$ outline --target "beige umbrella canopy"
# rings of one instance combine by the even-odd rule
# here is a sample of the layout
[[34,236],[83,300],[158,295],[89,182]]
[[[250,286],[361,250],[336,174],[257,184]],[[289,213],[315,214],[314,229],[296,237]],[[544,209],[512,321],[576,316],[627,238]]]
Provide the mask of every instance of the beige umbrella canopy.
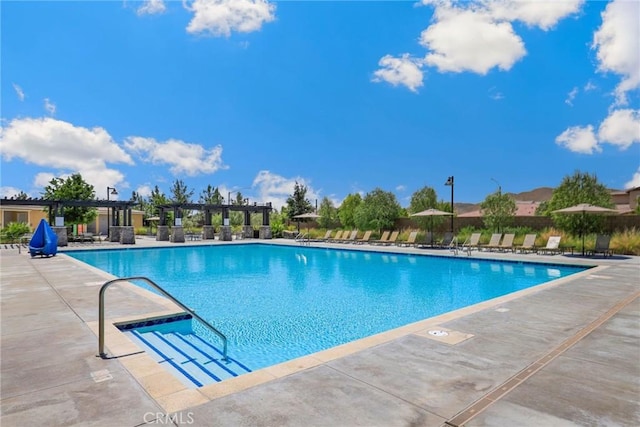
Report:
[[294,216],[293,218],[300,219],[317,219],[321,217],[321,216],[315,213],[304,213],[306,214],[302,214]]
[[[322,216],[312,212],[310,213],[306,213],[293,216],[294,219],[303,220],[314,220],[319,218]],[[298,232],[300,231],[299,228],[300,224],[298,220]],[[309,232],[309,228],[307,226],[307,233]]]
[[[552,213],[567,214],[581,214],[583,221],[586,214],[612,214],[618,212],[614,209],[593,205],[586,203],[582,203],[572,206],[552,211]],[[583,230],[581,230],[582,240],[582,255],[585,256],[584,234],[585,234]]]
[[551,213],[581,214],[586,214],[584,213],[593,214],[598,214],[617,213],[616,209],[612,209],[598,206],[585,203],[580,204],[565,208],[556,210]]
[[433,217],[436,216],[450,216],[454,214],[450,212],[447,212],[432,208],[426,210],[412,214],[409,216],[424,217],[431,217],[431,219],[430,232],[433,233]]

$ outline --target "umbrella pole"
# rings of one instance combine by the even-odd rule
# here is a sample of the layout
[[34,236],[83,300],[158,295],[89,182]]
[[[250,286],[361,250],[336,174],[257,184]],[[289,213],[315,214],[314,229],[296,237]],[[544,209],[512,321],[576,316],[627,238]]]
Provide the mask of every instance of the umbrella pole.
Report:
[[582,216],[582,228],[581,226],[582,234],[582,255],[584,258],[585,254],[585,243],[584,232],[585,220],[584,222],[585,217],[585,213],[583,211]]

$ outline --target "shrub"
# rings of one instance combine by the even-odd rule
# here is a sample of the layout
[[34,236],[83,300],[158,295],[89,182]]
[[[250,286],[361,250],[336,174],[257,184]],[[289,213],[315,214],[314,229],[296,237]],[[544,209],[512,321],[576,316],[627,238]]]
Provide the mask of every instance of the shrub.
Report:
[[30,229],[28,225],[24,223],[11,222],[2,230],[2,234],[3,234],[9,243],[17,242],[22,235],[30,233]]
[[640,256],[640,230],[634,228],[626,230],[623,232],[613,234],[610,244],[610,248],[616,253]]

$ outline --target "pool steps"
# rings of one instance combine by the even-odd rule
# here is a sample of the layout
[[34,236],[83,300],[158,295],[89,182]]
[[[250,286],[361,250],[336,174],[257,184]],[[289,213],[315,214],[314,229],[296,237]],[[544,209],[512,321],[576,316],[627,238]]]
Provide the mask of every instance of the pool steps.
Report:
[[191,332],[163,332],[156,330],[147,330],[143,331],[135,329],[123,331],[131,339],[146,350],[149,355],[157,361],[189,387],[197,387],[225,380],[252,371],[247,367],[229,356],[227,361],[223,360],[223,353],[217,348]]

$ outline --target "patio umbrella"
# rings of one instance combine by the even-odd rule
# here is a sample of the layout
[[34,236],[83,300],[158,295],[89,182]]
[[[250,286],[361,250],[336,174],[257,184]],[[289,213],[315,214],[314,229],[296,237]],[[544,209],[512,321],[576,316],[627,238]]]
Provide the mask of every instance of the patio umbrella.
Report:
[[431,217],[430,220],[430,231],[433,236],[433,217],[436,216],[450,216],[454,214],[450,212],[447,212],[432,208],[426,210],[412,214],[409,216],[424,217]]
[[[322,216],[312,212],[310,213],[306,213],[294,216],[293,218],[295,219],[304,220],[315,220],[321,217]],[[309,232],[309,227],[307,227],[307,235]],[[299,231],[299,221],[298,223],[298,233]]]
[[[584,220],[586,214],[605,214],[618,213],[615,209],[606,208],[586,203],[582,203],[576,205],[565,208],[552,211],[552,213],[571,214],[582,214],[581,223],[584,229]],[[582,238],[582,255],[585,256],[584,233],[585,235],[583,228],[580,233]]]

